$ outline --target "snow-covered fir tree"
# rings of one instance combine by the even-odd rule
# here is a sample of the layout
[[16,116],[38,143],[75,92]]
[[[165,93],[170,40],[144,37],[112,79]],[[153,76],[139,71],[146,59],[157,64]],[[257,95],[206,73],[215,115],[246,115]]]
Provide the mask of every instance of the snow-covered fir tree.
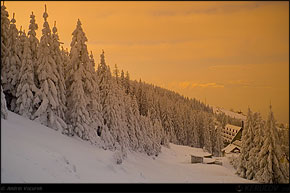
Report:
[[276,122],[273,114],[271,104],[270,106],[270,111],[268,117],[268,119],[266,123],[263,138],[263,144],[260,151],[258,155],[259,167],[256,178],[259,182],[266,183],[289,183],[289,172],[288,175],[286,169],[290,170],[286,166],[286,165],[281,162],[283,155],[276,125]]
[[55,20],[54,26],[52,30],[53,33],[51,37],[52,37],[52,41],[51,45],[52,55],[54,60],[56,64],[58,74],[57,72],[58,85],[55,85],[57,90],[59,104],[57,108],[57,115],[64,120],[65,120],[66,102],[66,88],[64,76],[64,59],[63,57],[59,45],[60,47],[59,37],[57,33],[56,22]]
[[23,60],[24,45],[27,37],[24,29],[22,32],[22,26],[20,26],[19,35],[19,49],[18,53],[19,52],[18,54],[21,61]]
[[8,48],[8,55],[5,54],[6,58],[2,58],[4,59],[4,64],[2,68],[2,73],[3,79],[2,83],[3,87],[3,90],[7,100],[7,107],[12,111],[14,111],[16,106],[16,90],[18,83],[18,76],[19,70],[21,66],[20,53],[20,43],[18,33],[18,31],[15,24],[16,22],[15,18],[15,14],[13,12],[13,17],[10,24],[8,35],[7,50]]
[[96,72],[95,66],[95,62],[92,50],[89,57],[90,57],[90,62],[93,68],[93,71]]
[[239,162],[237,170],[237,172],[241,177],[246,178],[247,178],[246,172],[247,172],[249,165],[248,163],[249,159],[249,155],[250,149],[254,147],[253,140],[252,142],[254,135],[253,137],[252,125],[252,121],[253,117],[252,112],[250,109],[248,109],[247,118],[246,122],[242,132],[242,145],[241,152],[239,156]]
[[73,35],[71,44],[70,59],[71,64],[67,67],[68,77],[66,82],[67,86],[67,108],[68,106],[67,116],[70,127],[65,133],[69,135],[77,134],[80,137],[86,140],[96,140],[97,133],[98,127],[102,127],[100,109],[99,102],[98,89],[95,72],[92,64],[89,58],[86,43],[87,39],[81,26],[81,22],[78,19],[76,28],[72,34]]
[[34,69],[34,80],[37,87],[39,87],[39,83],[37,77],[36,70],[37,72],[37,56],[39,41],[37,37],[36,36],[36,31],[38,28],[38,24],[36,24],[36,21],[35,16],[32,11],[32,14],[30,16],[31,20],[30,18],[29,30],[27,34],[29,39],[30,45],[29,43],[30,47],[32,60],[32,64]]
[[3,74],[3,70],[2,69],[5,69],[8,64],[6,63],[10,60],[7,59],[9,54],[8,42],[9,36],[9,26],[10,22],[8,16],[9,18],[8,10],[7,12],[6,7],[4,4],[4,0],[3,3],[1,6],[1,73]]
[[68,78],[68,73],[67,73],[70,67],[71,67],[71,63],[68,50],[63,48],[62,46],[61,51],[61,53],[63,61],[64,74],[65,85],[67,85],[66,82]]
[[250,148],[249,157],[249,162],[248,166],[250,166],[246,174],[248,174],[248,179],[256,179],[256,173],[258,172],[259,168],[259,160],[257,156],[259,153],[262,147],[263,143],[264,133],[265,127],[265,123],[260,114],[261,113],[255,112],[253,115],[253,126],[252,126],[254,134],[254,141],[253,139],[254,146],[251,150]]
[[36,36],[36,30],[38,30],[38,24],[36,22],[35,16],[32,11],[32,15],[31,13],[30,18],[31,18],[30,21],[28,35],[28,36],[30,43],[32,58],[34,61],[37,57],[37,50],[39,42],[39,41]]
[[45,11],[43,15],[44,21],[42,32],[42,36],[39,44],[37,56],[37,79],[39,83],[39,90],[36,92],[34,100],[34,105],[37,110],[33,115],[33,119],[47,126],[56,130],[62,130],[66,128],[66,124],[64,120],[58,115],[58,107],[60,104],[59,98],[59,94],[57,88],[58,83],[59,85],[59,74],[57,70],[57,66],[56,62],[53,57],[53,52],[51,32],[47,19],[48,16],[45,5]]
[[98,84],[99,86],[101,102],[103,120],[104,130],[107,134],[103,136],[101,135],[102,139],[109,148],[114,149],[118,148],[118,146],[124,145],[119,143],[127,144],[123,139],[125,134],[124,127],[124,123],[121,119],[120,109],[123,108],[118,105],[122,105],[122,100],[120,100],[122,96],[117,95],[121,94],[117,85],[113,80],[109,66],[107,66],[105,61],[104,50],[101,55],[101,61],[97,72],[99,80]]
[[213,121],[208,116],[204,115],[203,121],[204,137],[204,147],[209,153],[213,154],[214,146],[214,142],[215,138],[214,133],[214,128]]
[[34,96],[38,89],[37,88],[34,81],[34,70],[32,60],[32,56],[30,47],[30,43],[29,39],[25,36],[25,32],[23,32],[22,36],[24,43],[23,47],[22,60],[22,64],[19,73],[19,83],[17,89],[16,95],[17,99],[16,104],[16,112],[21,115],[27,118],[31,119],[34,112],[33,104]]
[[114,69],[113,73],[116,79],[117,84],[119,84],[119,77],[120,79],[119,74],[119,70],[117,65],[116,63]]
[[222,156],[222,151],[220,151],[224,148],[222,136],[222,128],[221,123],[216,120],[216,117],[214,120],[215,129],[214,131],[214,135],[215,137],[213,138],[214,144],[213,155],[216,156]]

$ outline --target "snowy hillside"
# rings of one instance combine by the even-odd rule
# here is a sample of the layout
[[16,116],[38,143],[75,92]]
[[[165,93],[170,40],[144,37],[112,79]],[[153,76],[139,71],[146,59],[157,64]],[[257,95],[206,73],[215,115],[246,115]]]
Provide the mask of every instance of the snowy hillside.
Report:
[[204,153],[202,149],[170,144],[170,149],[162,147],[162,153],[157,157],[151,157],[141,153],[131,152],[121,165],[114,164],[113,156],[114,152],[98,148],[85,141],[63,135],[54,130],[27,119],[9,111],[8,114],[8,120],[1,119],[1,140],[2,156],[1,175],[3,183],[77,183],[114,183],[123,182],[136,183],[140,182],[145,183],[173,183],[171,182],[181,183],[252,183],[253,181],[246,180],[235,175],[232,166],[229,165],[227,158],[223,158],[223,166],[202,164],[190,164],[190,153],[200,154]]
[[218,114],[219,113],[225,113],[225,115],[227,115],[233,118],[240,119],[240,120],[244,120],[244,121],[246,120],[246,116],[242,114],[236,113],[229,110],[224,109],[224,108],[212,106],[214,112]]

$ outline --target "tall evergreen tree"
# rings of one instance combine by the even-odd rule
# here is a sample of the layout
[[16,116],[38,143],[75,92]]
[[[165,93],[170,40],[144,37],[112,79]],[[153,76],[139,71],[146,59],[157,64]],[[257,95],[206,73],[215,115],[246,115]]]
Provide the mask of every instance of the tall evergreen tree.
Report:
[[273,114],[271,104],[270,106],[270,110],[268,118],[265,129],[265,134],[263,138],[263,144],[261,148],[261,150],[258,155],[259,165],[259,170],[257,173],[257,178],[260,182],[267,183],[289,183],[289,173],[287,176],[287,173],[285,165],[280,161],[283,156],[283,154],[281,148],[280,140],[278,136],[278,130],[277,132],[276,122]]
[[11,19],[11,23],[9,28],[9,32],[7,45],[8,53],[4,59],[4,65],[2,69],[2,73],[3,79],[2,83],[3,87],[3,90],[6,97],[8,106],[6,107],[12,111],[14,111],[16,106],[16,90],[18,83],[18,73],[21,66],[21,62],[19,53],[20,49],[20,43],[18,33],[18,31],[15,24],[16,22],[15,17],[14,19],[15,15],[13,12],[13,18]]
[[253,146],[252,144],[253,142],[249,140],[248,139],[248,138],[252,139],[253,138],[252,125],[252,116],[253,118],[252,112],[249,108],[248,110],[247,119],[244,127],[242,133],[242,145],[241,152],[239,156],[239,163],[238,167],[237,172],[241,177],[246,178],[246,173],[248,168],[249,152],[250,148],[254,147]]
[[68,50],[63,48],[63,46],[61,52],[61,53],[63,61],[64,74],[65,85],[67,85],[66,82],[68,78],[68,70],[71,69],[71,63]]
[[59,84],[55,85],[57,91],[59,104],[57,108],[57,114],[61,119],[65,120],[66,102],[66,88],[64,76],[64,59],[63,57],[59,45],[60,47],[59,37],[57,33],[56,23],[55,21],[52,31],[53,33],[51,37],[52,37],[51,49],[52,53],[51,53],[54,60],[56,64],[57,71],[57,75],[58,83]]
[[34,70],[34,80],[37,87],[39,87],[39,83],[38,81],[36,71],[37,73],[37,54],[39,42],[38,38],[36,36],[36,30],[38,30],[38,24],[36,23],[35,16],[32,11],[32,14],[30,16],[30,21],[28,34],[27,34],[29,39],[30,45],[31,54],[32,58],[32,63]]
[[126,94],[132,93],[131,92],[130,87],[130,76],[128,70],[126,73],[124,85]]
[[113,72],[116,79],[117,84],[119,84],[119,70],[117,66],[117,64],[115,64],[114,72]]
[[10,22],[8,18],[9,16],[7,9],[6,11],[6,7],[4,4],[4,0],[3,3],[1,6],[1,75],[5,75],[3,73],[3,69],[4,69],[8,68],[5,66],[10,65],[6,63],[9,62],[8,56],[9,54],[9,47],[8,43],[9,35],[9,26]]
[[66,128],[66,124],[62,118],[58,114],[58,107],[60,104],[59,98],[59,94],[57,88],[58,83],[59,85],[59,76],[56,63],[53,57],[53,52],[51,32],[47,19],[48,16],[45,5],[45,11],[43,15],[44,21],[42,32],[42,36],[40,40],[38,51],[37,60],[38,58],[37,65],[37,76],[39,84],[39,89],[36,93],[34,100],[34,105],[37,110],[33,115],[33,119],[49,127],[57,130],[61,128],[61,130]]
[[109,66],[105,62],[104,50],[101,55],[101,61],[98,69],[99,85],[100,94],[103,119],[104,129],[107,134],[106,136],[101,136],[103,140],[109,148],[114,149],[123,148],[127,143],[124,138],[126,131],[124,131],[124,121],[121,117],[121,109],[125,107],[122,102],[123,96],[122,97],[118,86],[113,80]]
[[[71,64],[67,67],[68,73],[68,77],[66,82],[68,90],[67,95],[67,103],[68,111],[67,115],[70,126],[71,125],[70,129],[65,132],[70,135],[76,134],[83,139],[92,141],[96,140],[98,125],[99,127],[102,125],[101,120],[100,108],[99,103],[99,95],[95,72],[88,55],[87,47],[86,43],[87,39],[81,26],[81,22],[78,19],[76,28],[72,34],[73,35],[71,45],[70,58]],[[79,101],[77,103],[74,101]]]
[[91,50],[90,59],[91,64],[93,67],[94,73],[96,71],[95,68],[95,62],[92,51]]
[[24,43],[23,47],[22,60],[22,64],[19,73],[19,86],[18,84],[16,95],[17,99],[16,103],[17,107],[16,108],[16,112],[25,117],[31,119],[34,112],[33,103],[34,96],[37,91],[37,88],[34,81],[34,70],[32,62],[32,56],[30,48],[30,43],[29,39],[25,36],[25,32],[23,32],[22,36]]
[[254,146],[251,150],[250,148],[249,157],[249,166],[247,173],[248,179],[256,179],[256,173],[258,172],[259,168],[259,164],[258,155],[262,147],[263,143],[264,132],[265,128],[265,124],[261,117],[260,113],[255,112],[253,115],[253,123],[254,141],[253,139]]
[[25,31],[26,30],[22,31],[22,26],[20,26],[19,35],[19,49],[18,54],[21,61],[21,63],[23,59],[24,45],[27,37],[25,32]]

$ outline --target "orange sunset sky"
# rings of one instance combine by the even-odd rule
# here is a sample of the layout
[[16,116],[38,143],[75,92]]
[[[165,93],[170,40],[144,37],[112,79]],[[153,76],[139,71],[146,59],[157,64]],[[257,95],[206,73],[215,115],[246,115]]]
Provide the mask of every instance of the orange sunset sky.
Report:
[[93,52],[96,63],[99,63],[101,50],[105,49],[106,62],[113,68],[116,63],[120,69],[128,70],[132,79],[142,80],[180,93],[186,96],[198,99],[211,105],[219,106],[229,109],[240,110],[246,113],[249,106],[253,111],[259,111],[266,119],[269,109],[269,105],[271,101],[276,119],[280,122],[289,123],[289,2],[276,2],[272,1],[262,2],[231,2],[204,2],[192,1],[180,2],[174,1],[144,2],[132,2],[72,1],[55,2],[51,1],[15,1],[13,2],[5,2],[10,20],[14,11],[18,30],[21,25],[27,32],[31,13],[34,12],[39,28],[36,35],[40,38],[43,21],[44,4],[47,4],[48,20],[51,28],[56,20],[61,43],[70,50],[71,34],[76,26],[77,18],[81,20],[83,29],[88,39],[88,49]]

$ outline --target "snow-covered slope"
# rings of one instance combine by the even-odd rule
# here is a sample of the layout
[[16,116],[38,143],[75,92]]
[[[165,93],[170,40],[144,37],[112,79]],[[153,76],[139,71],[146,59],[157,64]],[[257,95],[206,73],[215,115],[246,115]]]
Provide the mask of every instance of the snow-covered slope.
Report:
[[233,112],[229,110],[224,109],[224,108],[212,106],[214,112],[217,113],[217,114],[222,112],[226,114],[224,115],[227,115],[233,118],[240,119],[245,121],[246,119],[246,115],[241,114]]
[[1,119],[1,163],[1,171],[2,183],[72,183],[76,182],[81,183],[117,183],[121,182],[134,183],[170,183],[174,182],[179,183],[183,182],[196,183],[249,183],[253,182],[241,178],[235,175],[233,169],[228,163],[227,158],[223,158],[224,166],[201,164],[190,164],[190,154],[204,154],[202,149],[170,144],[170,149],[163,147],[162,152],[159,156],[154,158],[140,153],[131,152],[121,165],[114,164],[113,156],[114,152],[106,151],[79,139],[70,137],[63,135],[56,131],[20,116],[9,111],[8,120]]

